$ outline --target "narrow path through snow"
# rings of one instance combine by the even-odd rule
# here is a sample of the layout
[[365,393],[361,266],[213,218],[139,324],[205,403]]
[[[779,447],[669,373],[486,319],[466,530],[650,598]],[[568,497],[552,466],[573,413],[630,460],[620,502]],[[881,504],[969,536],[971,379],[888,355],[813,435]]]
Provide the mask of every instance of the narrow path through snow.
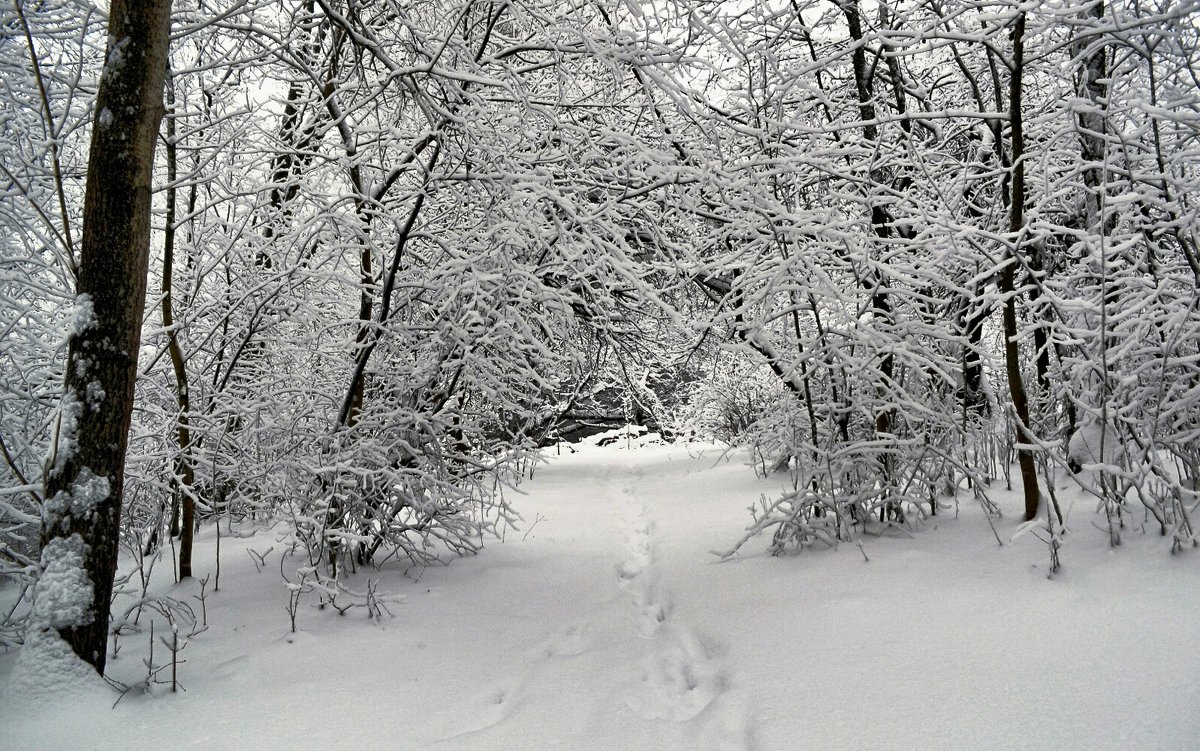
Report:
[[[588,478],[556,489],[553,477],[540,479],[537,517],[546,513],[543,545],[553,550],[549,564],[592,582],[591,605],[562,601],[563,606],[539,613],[549,632],[524,653],[524,663],[510,666],[510,675],[467,701],[471,710],[438,733],[441,746],[460,748],[501,748],[521,741],[532,727],[547,728],[551,746],[609,748],[679,748],[739,751],[754,748],[746,708],[729,691],[729,673],[716,642],[701,636],[681,619],[672,615],[670,578],[656,559],[656,521],[644,488],[644,467],[635,461],[624,463],[605,453],[595,465],[580,457],[570,462],[570,476]],[[576,554],[597,545],[605,552],[598,556]],[[596,573],[612,578],[596,588]]]
[[672,617],[670,582],[665,581],[655,559],[655,524],[641,488],[644,475],[642,467],[634,466],[629,477],[621,483],[620,500],[626,511],[628,530],[628,557],[618,568],[619,575],[631,593],[640,637],[656,642],[650,655],[642,661],[635,681],[622,698],[634,713],[646,719],[679,722],[691,722],[712,705],[716,710],[702,733],[706,746],[724,749],[742,749],[750,747],[750,736],[742,707],[719,703],[728,686],[726,668],[716,655],[718,644],[703,641],[678,617]]

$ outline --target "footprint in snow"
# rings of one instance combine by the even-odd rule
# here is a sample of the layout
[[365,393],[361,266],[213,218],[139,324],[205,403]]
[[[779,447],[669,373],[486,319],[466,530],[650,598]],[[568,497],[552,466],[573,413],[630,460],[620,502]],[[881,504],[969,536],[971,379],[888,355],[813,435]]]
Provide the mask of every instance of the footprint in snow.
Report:
[[693,735],[688,747],[702,751],[753,751],[757,746],[755,739],[754,726],[747,696],[741,688],[726,691],[712,702],[698,717],[694,724]]
[[631,685],[622,698],[625,704],[636,714],[646,719],[686,722],[697,717],[725,691],[726,679],[719,662],[708,655],[698,641],[683,633],[677,640],[653,656],[644,664],[638,680]]
[[650,567],[652,560],[648,538],[641,538],[633,541],[629,546],[630,550],[626,558],[616,565],[616,569],[619,579],[624,583],[637,579]]
[[643,573],[649,564],[649,556],[647,550],[640,550],[634,549],[626,559],[617,565],[617,571],[619,578],[623,581],[627,582],[635,579]]
[[660,592],[658,587],[650,584],[645,584],[634,591],[634,601],[637,611],[639,634],[644,638],[651,639],[656,638],[663,625],[667,621],[671,608],[669,600]]
[[630,531],[627,541],[629,552],[625,560],[618,564],[617,571],[620,578],[625,581],[634,579],[641,575],[650,565],[652,561],[651,543],[653,531],[653,523],[645,518],[645,510],[639,508],[630,521]]

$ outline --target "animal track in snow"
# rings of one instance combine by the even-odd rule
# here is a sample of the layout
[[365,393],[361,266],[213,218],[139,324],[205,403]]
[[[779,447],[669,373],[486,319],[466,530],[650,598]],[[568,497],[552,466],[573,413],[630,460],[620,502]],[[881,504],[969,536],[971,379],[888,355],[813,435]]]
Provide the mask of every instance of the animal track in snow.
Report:
[[684,722],[697,717],[725,691],[726,678],[718,660],[710,656],[696,639],[685,632],[676,632],[670,643],[653,655],[643,666],[638,680],[632,684],[622,699],[633,712],[644,718]]
[[617,573],[622,582],[630,587],[635,608],[639,632],[644,638],[654,638],[662,624],[666,622],[670,612],[669,600],[657,582],[657,576],[653,569],[654,558],[652,547],[654,524],[647,516],[647,509],[632,493],[632,489],[627,487],[622,490],[622,496],[627,499],[630,520],[627,544],[629,550],[627,556],[617,567]]
[[707,646],[683,625],[672,620],[672,600],[669,589],[662,584],[654,553],[655,524],[649,517],[649,510],[632,485],[622,487],[628,518],[627,557],[617,567],[622,584],[631,590],[639,635],[655,642],[654,650],[642,664],[634,679],[628,682],[620,698],[629,709],[644,719],[693,724],[688,733],[694,736],[690,747],[715,751],[742,751],[754,748],[750,716],[742,696],[736,691],[727,691],[729,680],[717,649]]
[[744,690],[732,689],[724,692],[713,701],[697,718],[692,739],[688,747],[702,751],[751,751],[757,747],[755,739],[753,716],[749,709]]
[[618,573],[622,579],[627,580],[635,579],[649,567],[652,561],[651,543],[653,531],[653,524],[647,519],[644,507],[632,500],[633,509],[630,532],[627,540],[628,552],[627,556],[618,566]]
[[669,600],[657,585],[650,582],[641,582],[639,587],[634,590],[633,599],[637,612],[639,633],[644,638],[652,639],[657,636],[663,624],[667,622],[671,609]]
[[649,563],[648,550],[632,550],[627,558],[617,565],[617,573],[621,580],[628,581],[635,579],[644,572]]

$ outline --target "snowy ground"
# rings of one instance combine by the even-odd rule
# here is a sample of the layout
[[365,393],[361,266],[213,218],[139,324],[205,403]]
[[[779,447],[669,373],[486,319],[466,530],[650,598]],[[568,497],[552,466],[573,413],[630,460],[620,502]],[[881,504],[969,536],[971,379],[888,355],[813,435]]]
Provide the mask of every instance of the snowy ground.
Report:
[[[762,493],[774,495],[782,479],[758,480],[738,459],[682,447],[614,445],[551,458],[518,500],[527,525],[473,558],[422,571],[370,573],[383,591],[405,597],[381,623],[302,605],[290,637],[276,541],[270,533],[222,544],[222,590],[207,597],[209,629],[189,642],[179,674],[187,693],[129,694],[113,709],[114,693],[100,684],[67,701],[35,707],[7,688],[15,656],[0,654],[0,749],[146,748],[573,749],[1190,749],[1200,747],[1200,552],[1171,556],[1165,541],[1151,533],[1128,532],[1123,547],[1110,551],[1085,502],[1076,503],[1061,576],[1047,580],[1045,547],[1028,534],[1009,544],[1019,501],[1013,494],[996,494],[1011,512],[999,530],[1007,545],[999,547],[980,510],[971,504],[925,525],[911,539],[867,538],[863,554],[854,544],[777,559],[762,555],[766,540],[752,542],[739,558],[721,564],[709,551],[729,548],[750,518],[744,509]],[[109,674],[124,682],[138,679],[147,637],[128,637]],[[198,551],[200,573],[214,557],[212,529],[205,529]],[[247,551],[274,549],[260,574]],[[187,599],[197,588],[191,583],[166,590]]]

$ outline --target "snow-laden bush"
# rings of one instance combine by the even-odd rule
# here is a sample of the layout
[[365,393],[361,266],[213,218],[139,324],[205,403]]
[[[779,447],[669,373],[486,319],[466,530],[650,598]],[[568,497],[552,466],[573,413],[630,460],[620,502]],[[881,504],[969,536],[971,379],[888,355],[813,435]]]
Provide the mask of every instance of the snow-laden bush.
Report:
[[702,377],[682,385],[679,390],[680,402],[669,414],[667,422],[672,433],[680,437],[736,443],[743,439],[758,422],[774,410],[782,389],[781,383],[761,364],[737,352],[723,352],[713,356],[709,372]]

